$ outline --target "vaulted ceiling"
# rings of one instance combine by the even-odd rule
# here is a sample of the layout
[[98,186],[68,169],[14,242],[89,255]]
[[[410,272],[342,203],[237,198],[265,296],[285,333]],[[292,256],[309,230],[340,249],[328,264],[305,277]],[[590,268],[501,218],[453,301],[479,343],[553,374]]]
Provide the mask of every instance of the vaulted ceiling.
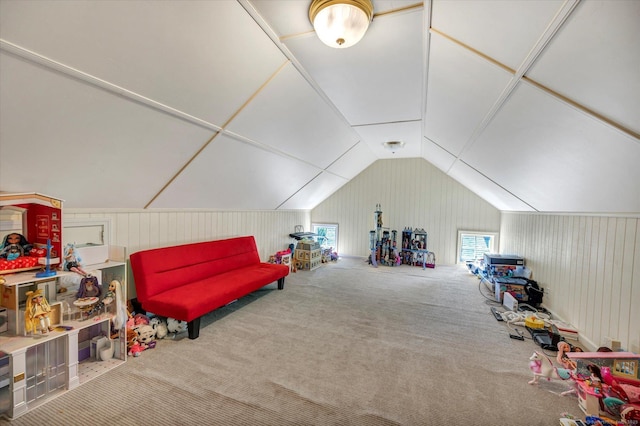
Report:
[[[362,42],[348,49],[332,49],[319,42],[308,19],[309,0],[124,1],[0,0],[0,191],[38,191],[65,199],[67,208],[125,208],[312,209],[378,159],[422,157],[502,211],[640,213],[640,2],[632,0],[453,1],[373,0],[375,16]],[[394,153],[383,148],[384,141],[403,141],[404,148]]]

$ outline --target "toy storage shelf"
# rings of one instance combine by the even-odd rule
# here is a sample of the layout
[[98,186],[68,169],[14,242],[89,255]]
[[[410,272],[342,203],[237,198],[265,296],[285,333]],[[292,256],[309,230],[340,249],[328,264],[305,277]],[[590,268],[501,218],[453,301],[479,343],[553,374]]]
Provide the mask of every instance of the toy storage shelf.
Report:
[[[58,272],[54,277],[38,278],[33,271],[3,276],[6,281],[2,288],[2,303],[7,309],[10,327],[7,332],[0,333],[0,418],[14,419],[61,394],[106,373],[126,362],[127,353],[124,327],[116,332],[118,337],[112,340],[115,348],[113,358],[102,361],[90,356],[93,343],[90,338],[105,335],[110,337],[113,314],[104,310],[88,318],[82,317],[80,313],[68,314],[62,311],[63,302],[56,302],[56,288],[62,278],[75,276],[70,272]],[[23,300],[26,291],[42,288],[56,314],[51,323],[55,329],[44,334],[25,335],[20,319],[24,314]],[[126,263],[118,261],[108,261],[103,263],[88,265],[84,269],[98,272],[102,278],[103,296],[110,281],[115,278],[121,282],[123,290],[126,294]]]
[[315,242],[307,243],[303,242],[299,242],[294,252],[296,264],[298,265],[298,270],[306,270],[311,271],[317,269],[321,264],[322,259],[321,250],[319,244]]

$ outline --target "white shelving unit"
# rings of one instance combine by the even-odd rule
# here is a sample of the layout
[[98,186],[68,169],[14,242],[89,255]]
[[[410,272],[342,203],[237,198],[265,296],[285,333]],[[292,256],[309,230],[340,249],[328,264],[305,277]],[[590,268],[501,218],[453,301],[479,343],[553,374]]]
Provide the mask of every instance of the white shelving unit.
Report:
[[[16,418],[61,393],[72,389],[126,362],[126,347],[125,326],[116,331],[119,338],[111,340],[115,348],[113,358],[103,361],[90,356],[92,338],[102,335],[110,336],[113,315],[103,309],[100,313],[85,319],[79,317],[66,319],[60,302],[56,303],[56,287],[62,277],[74,274],[70,272],[58,272],[55,277],[37,278],[34,272],[23,272],[4,276],[6,282],[2,287],[3,295],[10,294],[10,300],[2,299],[8,313],[9,331],[0,334],[0,415],[10,419]],[[42,288],[53,309],[51,321],[56,329],[44,334],[26,336],[20,318],[24,315],[23,298],[26,291]],[[126,293],[126,263],[122,261],[108,261],[103,263],[84,266],[86,270],[100,271],[104,296],[111,280],[115,279],[121,282],[122,291]]]

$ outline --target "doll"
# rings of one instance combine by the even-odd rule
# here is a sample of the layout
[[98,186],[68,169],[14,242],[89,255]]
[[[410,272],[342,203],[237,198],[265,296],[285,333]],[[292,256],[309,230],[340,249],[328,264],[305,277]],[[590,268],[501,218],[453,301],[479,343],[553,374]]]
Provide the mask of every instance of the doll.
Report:
[[582,352],[582,349],[579,347],[575,347],[571,345],[565,341],[561,341],[557,344],[558,354],[555,360],[565,368],[571,370],[576,370],[577,366],[576,362],[569,358],[566,354],[568,352]]
[[14,260],[19,257],[29,253],[33,247],[31,243],[28,242],[24,236],[18,233],[9,233],[4,239],[0,248],[0,257],[5,258],[8,260]]
[[51,312],[51,308],[46,299],[43,295],[41,290],[37,290],[35,291],[30,291],[26,293],[27,297],[25,315],[25,329],[27,333],[35,332],[39,326],[40,329],[43,334],[53,330],[50,323],[49,313]]
[[85,277],[89,277],[92,276],[83,270],[80,264],[81,260],[75,253],[75,244],[66,244],[64,251],[64,262],[63,269],[69,271],[77,273]]
[[128,318],[128,314],[125,300],[121,288],[120,282],[116,280],[112,280],[109,285],[109,287],[104,299],[103,298],[103,303],[111,308],[114,313],[113,322],[114,328],[117,330],[123,327]]
[[102,290],[97,278],[93,276],[85,276],[81,281],[76,297],[78,299],[86,298],[91,297],[101,297]]

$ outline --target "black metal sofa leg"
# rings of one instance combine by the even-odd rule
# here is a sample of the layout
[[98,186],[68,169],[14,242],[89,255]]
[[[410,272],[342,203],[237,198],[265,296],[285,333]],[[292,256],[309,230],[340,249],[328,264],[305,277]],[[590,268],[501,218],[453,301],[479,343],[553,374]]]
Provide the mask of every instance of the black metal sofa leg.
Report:
[[197,318],[187,323],[188,331],[188,335],[189,339],[195,339],[199,337],[200,319],[200,317]]
[[284,288],[284,282],[285,278],[284,277],[279,279],[278,280],[278,289],[281,290]]

